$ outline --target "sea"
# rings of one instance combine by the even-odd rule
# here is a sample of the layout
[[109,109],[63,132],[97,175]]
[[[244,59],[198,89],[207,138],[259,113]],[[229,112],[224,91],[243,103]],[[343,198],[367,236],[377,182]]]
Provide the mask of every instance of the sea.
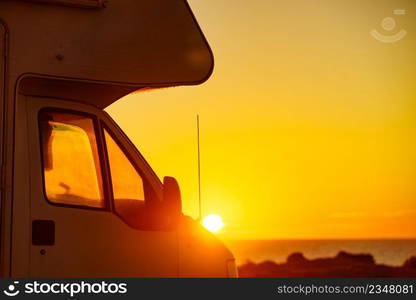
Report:
[[224,240],[225,243],[233,253],[239,265],[249,261],[257,263],[268,260],[274,261],[280,263],[285,262],[288,256],[295,252],[302,252],[306,258],[310,259],[336,256],[338,252],[345,251],[349,253],[360,254],[364,253],[373,255],[377,264],[383,264],[393,266],[400,266],[406,260],[412,256],[416,256],[416,239],[375,239],[371,240]]

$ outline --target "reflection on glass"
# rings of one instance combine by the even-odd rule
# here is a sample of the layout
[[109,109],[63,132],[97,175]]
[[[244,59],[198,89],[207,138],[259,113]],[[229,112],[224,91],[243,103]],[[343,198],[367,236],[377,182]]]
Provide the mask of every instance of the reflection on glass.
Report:
[[47,112],[41,114],[40,119],[41,138],[42,144],[45,185],[45,189],[47,197],[51,202],[70,205],[76,205],[100,208],[105,206],[102,188],[101,170],[99,160],[96,140],[93,122],[90,118],[78,115],[62,113]]
[[145,203],[144,188],[143,181],[140,175],[122,150],[107,131],[105,129],[105,137],[107,148],[111,174],[113,192],[115,209],[118,214],[129,223],[134,224],[137,218],[137,214],[140,209],[144,208]]

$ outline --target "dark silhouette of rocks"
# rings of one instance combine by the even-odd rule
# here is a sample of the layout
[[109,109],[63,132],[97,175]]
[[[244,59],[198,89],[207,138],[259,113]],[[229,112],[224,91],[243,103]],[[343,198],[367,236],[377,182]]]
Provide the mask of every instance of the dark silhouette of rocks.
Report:
[[405,261],[403,265],[398,267],[376,264],[373,256],[369,254],[353,254],[341,251],[334,257],[313,259],[309,260],[301,253],[294,253],[288,256],[287,261],[281,264],[271,261],[265,261],[257,264],[249,261],[239,267],[239,273],[240,277],[254,277],[293,278],[316,277],[320,278],[329,277],[416,277],[416,257],[412,257]]
[[294,252],[296,253],[293,253],[287,257],[287,264],[292,265],[301,265],[308,261],[307,260],[304,256],[303,253],[298,252]]
[[410,258],[406,260],[403,266],[403,267],[410,268],[416,268],[416,257],[410,257]]

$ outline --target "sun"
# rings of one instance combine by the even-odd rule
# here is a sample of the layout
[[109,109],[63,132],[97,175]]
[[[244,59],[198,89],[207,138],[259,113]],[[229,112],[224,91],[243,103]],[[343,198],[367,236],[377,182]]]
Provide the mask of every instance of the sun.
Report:
[[208,215],[203,219],[202,224],[206,229],[212,232],[217,232],[224,227],[224,224],[222,219],[221,216],[220,216],[216,214],[211,214],[209,215]]

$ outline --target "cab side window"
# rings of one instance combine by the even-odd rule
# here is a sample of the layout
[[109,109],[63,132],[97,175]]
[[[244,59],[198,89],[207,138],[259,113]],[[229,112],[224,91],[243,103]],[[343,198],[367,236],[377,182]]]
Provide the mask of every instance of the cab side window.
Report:
[[133,227],[141,226],[138,223],[145,212],[145,193],[144,182],[141,176],[124,152],[106,129],[104,129],[104,133],[107,150],[110,169],[113,194],[115,212],[128,224]]
[[40,111],[39,120],[44,179],[44,186],[47,199],[52,203],[95,208],[105,208],[105,201],[103,189],[102,173],[94,123],[92,118],[85,115],[73,113],[59,112],[48,110]]

